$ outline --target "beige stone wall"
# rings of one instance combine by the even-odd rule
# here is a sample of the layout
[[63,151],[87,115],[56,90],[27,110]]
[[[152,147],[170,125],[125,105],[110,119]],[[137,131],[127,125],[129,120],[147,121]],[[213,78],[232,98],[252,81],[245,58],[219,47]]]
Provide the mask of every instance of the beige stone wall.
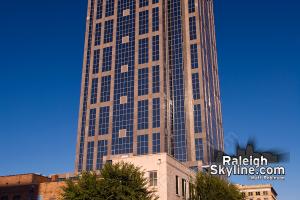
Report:
[[[185,179],[187,182],[187,195],[189,192],[188,184],[191,179],[191,177],[195,177],[195,173],[178,161],[164,153],[156,154],[140,156],[118,157],[113,158],[113,163],[122,162],[120,161],[131,163],[141,168],[145,173],[145,177],[149,179],[149,171],[157,171],[158,175],[158,183],[157,187],[152,188],[156,190],[160,200],[171,200],[182,199],[181,184],[182,179]],[[179,178],[179,195],[176,195],[176,176],[180,177]]]
[[277,198],[277,194],[272,185],[268,184],[269,185],[236,185],[239,190],[245,195],[246,200],[276,200]]
[[3,186],[7,186],[22,185],[33,184],[37,184],[42,182],[46,182],[50,180],[46,177],[40,175],[34,174],[20,174],[22,175],[4,176],[0,177],[0,187]]
[[57,200],[61,198],[62,191],[62,187],[65,186],[65,182],[50,182],[46,183],[41,183],[39,189],[39,198],[40,196],[42,200]]

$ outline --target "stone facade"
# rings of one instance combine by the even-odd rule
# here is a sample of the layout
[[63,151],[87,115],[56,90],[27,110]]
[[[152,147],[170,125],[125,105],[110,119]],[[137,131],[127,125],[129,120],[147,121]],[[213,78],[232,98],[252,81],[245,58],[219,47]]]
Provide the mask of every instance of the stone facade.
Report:
[[264,185],[236,185],[239,190],[241,191],[244,196],[246,200],[276,200],[277,198],[277,194],[275,190],[272,185],[268,184]]

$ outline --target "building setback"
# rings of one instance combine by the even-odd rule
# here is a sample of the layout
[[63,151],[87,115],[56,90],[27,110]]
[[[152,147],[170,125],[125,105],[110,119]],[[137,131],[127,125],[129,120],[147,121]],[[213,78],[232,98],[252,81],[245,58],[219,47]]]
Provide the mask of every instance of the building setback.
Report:
[[223,134],[215,34],[213,8],[213,1],[209,0],[89,0],[88,7],[87,21],[82,79],[76,160],[76,172],[101,169],[106,160],[110,160],[116,156],[125,154],[136,155],[154,154],[165,152],[189,167],[198,167],[204,164],[208,164],[212,161],[215,150],[223,150]]

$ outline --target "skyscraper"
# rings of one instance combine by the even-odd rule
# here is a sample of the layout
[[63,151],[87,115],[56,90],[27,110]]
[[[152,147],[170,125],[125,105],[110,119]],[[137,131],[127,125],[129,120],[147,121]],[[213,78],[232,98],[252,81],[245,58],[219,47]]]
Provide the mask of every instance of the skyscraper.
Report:
[[104,156],[108,161],[111,157],[125,154],[140,155],[166,152],[190,167],[197,167],[200,161],[209,165],[215,150],[223,150],[223,135],[221,111],[214,20],[212,0],[89,0],[82,79],[76,161],[76,171],[101,169],[105,161]]

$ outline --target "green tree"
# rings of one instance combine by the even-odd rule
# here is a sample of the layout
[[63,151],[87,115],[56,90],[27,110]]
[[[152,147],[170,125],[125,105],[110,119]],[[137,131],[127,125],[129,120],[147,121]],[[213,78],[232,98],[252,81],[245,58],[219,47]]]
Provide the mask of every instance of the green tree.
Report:
[[191,191],[191,200],[200,200],[198,199],[205,200],[242,200],[244,199],[242,195],[236,187],[225,180],[224,180],[212,175],[204,173],[199,173],[196,178],[192,188]]
[[81,175],[78,179],[78,181],[67,181],[66,185],[63,189],[62,199],[65,200],[132,200],[152,200],[157,199],[155,195],[154,191],[148,189],[147,184],[148,182],[140,168],[136,167],[132,164],[124,163],[118,163],[116,164],[106,164],[100,173],[102,175],[98,176],[94,173],[86,172]]

